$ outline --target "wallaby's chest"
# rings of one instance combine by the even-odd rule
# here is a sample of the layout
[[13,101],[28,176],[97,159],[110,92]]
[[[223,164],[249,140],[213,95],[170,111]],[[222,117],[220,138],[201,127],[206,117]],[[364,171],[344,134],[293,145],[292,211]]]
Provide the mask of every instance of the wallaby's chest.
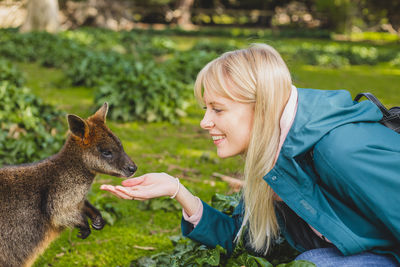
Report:
[[63,185],[59,185],[49,192],[50,194],[50,198],[53,203],[52,204],[60,208],[65,207],[76,207],[81,204],[82,201],[86,199],[87,194],[90,189],[91,184],[79,183],[70,184],[65,182]]
[[68,227],[72,227],[76,225],[82,218],[82,213],[86,196],[90,188],[90,184],[75,184],[71,187],[64,185],[63,189],[55,186],[54,191],[49,193],[49,200],[47,204],[51,222],[55,226]]

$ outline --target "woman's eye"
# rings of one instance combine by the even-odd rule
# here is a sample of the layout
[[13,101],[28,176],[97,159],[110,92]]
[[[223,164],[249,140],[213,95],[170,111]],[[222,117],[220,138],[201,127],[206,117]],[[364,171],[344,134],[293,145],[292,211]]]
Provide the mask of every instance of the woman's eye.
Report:
[[217,113],[221,112],[223,110],[214,108],[212,109]]
[[103,156],[107,158],[111,158],[112,156],[112,152],[110,151],[103,151],[101,152],[102,156]]

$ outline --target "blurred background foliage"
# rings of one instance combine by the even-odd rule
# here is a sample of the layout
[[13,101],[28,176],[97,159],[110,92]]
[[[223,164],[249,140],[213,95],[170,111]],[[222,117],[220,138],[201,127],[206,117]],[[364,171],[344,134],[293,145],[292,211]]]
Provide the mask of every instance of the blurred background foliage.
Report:
[[[282,29],[317,29],[349,34],[362,31],[383,32],[398,34],[400,27],[400,2],[387,0],[258,0],[239,1],[235,0],[100,0],[0,0],[0,27],[20,27],[24,31],[35,29],[45,29],[49,31],[55,31],[59,29],[71,29],[84,26],[92,26],[120,30],[130,30],[134,28],[162,27],[179,27],[183,29],[195,29],[200,26],[212,26],[268,28],[278,31]],[[52,21],[46,25],[45,20]]]

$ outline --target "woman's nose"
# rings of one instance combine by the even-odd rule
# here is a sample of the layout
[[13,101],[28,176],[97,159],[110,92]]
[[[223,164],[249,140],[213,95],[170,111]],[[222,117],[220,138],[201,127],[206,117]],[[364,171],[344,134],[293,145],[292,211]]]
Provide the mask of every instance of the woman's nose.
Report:
[[201,121],[200,124],[201,128],[205,129],[209,129],[215,126],[214,122],[207,116],[206,115],[208,114],[205,114],[205,115]]

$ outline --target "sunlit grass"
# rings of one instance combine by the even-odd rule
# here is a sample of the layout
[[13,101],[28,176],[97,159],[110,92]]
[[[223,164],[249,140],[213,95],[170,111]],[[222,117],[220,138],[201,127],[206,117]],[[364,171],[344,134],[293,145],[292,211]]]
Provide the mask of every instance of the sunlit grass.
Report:
[[314,66],[303,65],[297,66],[290,66],[295,86],[306,88],[325,89],[333,90],[338,89],[345,89],[350,91],[353,97],[360,92],[370,92],[376,95],[385,105],[389,106],[399,105],[400,101],[400,70],[392,67],[387,64],[382,64],[375,66],[350,66],[338,69],[333,69]]
[[19,68],[24,70],[27,81],[26,86],[31,89],[33,93],[40,97],[48,103],[56,106],[58,109],[63,110],[69,113],[73,113],[84,117],[89,115],[91,111],[90,108],[93,107],[93,89],[84,87],[68,86],[64,80],[64,75],[62,71],[58,69],[41,67],[37,64],[25,63],[18,63]]

